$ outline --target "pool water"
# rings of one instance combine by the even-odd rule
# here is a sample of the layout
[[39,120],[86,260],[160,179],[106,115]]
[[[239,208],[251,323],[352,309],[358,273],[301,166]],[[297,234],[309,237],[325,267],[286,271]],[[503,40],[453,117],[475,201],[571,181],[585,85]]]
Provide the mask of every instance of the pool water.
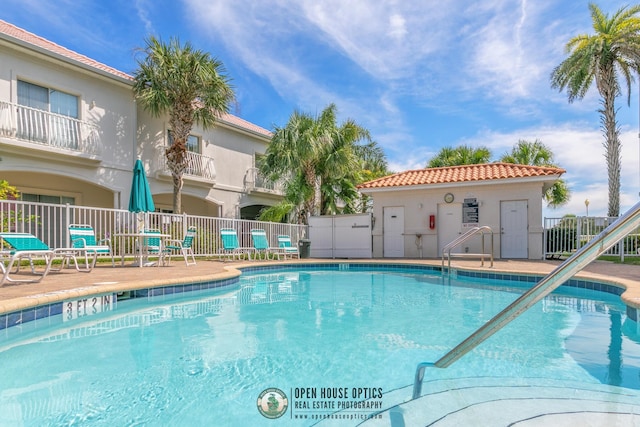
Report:
[[[243,274],[238,285],[226,289],[120,302],[113,311],[63,324],[59,319],[8,330],[0,341],[0,425],[57,425],[134,426],[138,425],[301,426],[314,424],[320,415],[335,412],[335,408],[312,408],[315,402],[325,405],[362,401],[365,394],[386,408],[400,402],[384,401],[396,391],[411,385],[417,363],[438,359],[524,292],[530,284],[479,279],[443,279],[439,273],[429,274],[412,271],[381,271],[273,270],[268,273]],[[450,367],[426,371],[430,379],[490,377],[561,380],[608,384],[640,389],[640,340],[636,323],[626,319],[625,308],[616,296],[594,291],[560,288]],[[273,387],[287,394],[289,408],[280,419],[272,420],[259,413],[257,401],[262,392]],[[345,420],[344,425],[357,425],[358,408],[350,408],[354,419]]]

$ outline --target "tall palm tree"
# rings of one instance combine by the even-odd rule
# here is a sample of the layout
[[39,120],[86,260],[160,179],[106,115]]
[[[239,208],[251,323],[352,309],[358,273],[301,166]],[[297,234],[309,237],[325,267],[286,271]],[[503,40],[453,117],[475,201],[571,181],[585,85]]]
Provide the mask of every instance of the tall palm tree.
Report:
[[450,147],[444,147],[432,158],[428,162],[426,167],[428,168],[452,166],[488,163],[491,157],[491,153],[489,149],[483,146],[475,148],[467,145],[462,145],[456,148]]
[[[553,161],[553,154],[551,150],[540,141],[536,139],[534,142],[523,140],[519,140],[510,153],[504,154],[500,159],[501,162],[535,166],[541,166],[558,167]],[[570,191],[565,181],[559,178],[545,193],[543,197],[547,202],[549,207],[558,207],[567,203],[570,198]]]
[[156,118],[168,114],[174,143],[165,150],[168,168],[171,172],[174,190],[173,197],[173,213],[182,213],[181,194],[183,183],[183,174],[188,165],[186,156],[187,150],[186,143],[194,124],[200,124],[204,130],[213,127],[217,118],[229,111],[229,103],[235,98],[222,62],[212,57],[209,53],[194,49],[189,42],[181,45],[177,38],[170,39],[169,43],[165,43],[151,35],[146,41],[146,46],[142,51],[147,55],[137,63],[139,67],[134,76],[133,91],[138,102]]
[[595,35],[582,34],[571,38],[565,47],[568,57],[551,72],[551,86],[562,91],[566,88],[570,103],[577,99],[583,99],[594,81],[601,98],[601,121],[605,139],[605,146],[608,177],[608,216],[618,216],[620,212],[620,168],[621,150],[616,116],[615,99],[620,93],[619,74],[625,81],[628,95],[627,100],[630,104],[630,88],[634,73],[638,73],[640,66],[640,5],[620,8],[611,16],[602,12],[597,5],[590,2],[589,6]]
[[[348,202],[355,192],[355,182],[350,187],[347,179],[357,167],[357,159],[354,154],[353,144],[364,138],[368,138],[368,132],[350,119],[338,127],[336,119],[336,106],[332,103],[316,117],[295,110],[284,127],[275,129],[271,141],[259,166],[261,173],[273,181],[287,176],[287,184],[285,190],[285,204],[298,207],[298,222],[306,222],[306,218],[311,215],[333,211],[337,199]],[[281,213],[283,207],[276,207],[266,214]]]

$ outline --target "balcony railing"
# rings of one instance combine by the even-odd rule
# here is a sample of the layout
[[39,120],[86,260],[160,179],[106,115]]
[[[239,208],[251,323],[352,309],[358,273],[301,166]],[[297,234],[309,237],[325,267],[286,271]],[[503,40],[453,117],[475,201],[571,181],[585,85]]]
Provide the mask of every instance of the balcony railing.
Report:
[[[184,177],[196,177],[213,182],[216,180],[216,172],[214,160],[213,158],[194,152],[187,152],[186,157],[187,167],[184,172]],[[158,154],[159,159],[158,161],[160,172],[161,174],[170,175],[171,173],[167,165],[165,150],[161,149]]]
[[280,195],[284,193],[284,184],[281,180],[276,182],[269,180],[262,176],[257,168],[249,168],[245,176],[245,183],[246,191],[260,191],[272,193]]
[[17,140],[78,153],[93,155],[101,154],[101,142],[98,127],[92,123],[70,117],[12,103],[0,101],[0,136],[8,137]]

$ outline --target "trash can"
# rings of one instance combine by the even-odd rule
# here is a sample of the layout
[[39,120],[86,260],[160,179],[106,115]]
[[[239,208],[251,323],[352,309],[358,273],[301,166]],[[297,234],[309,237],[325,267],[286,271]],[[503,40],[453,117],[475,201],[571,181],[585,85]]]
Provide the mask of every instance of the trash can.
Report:
[[301,259],[304,258],[310,258],[310,245],[311,241],[307,239],[300,239],[298,243],[299,249],[299,256]]

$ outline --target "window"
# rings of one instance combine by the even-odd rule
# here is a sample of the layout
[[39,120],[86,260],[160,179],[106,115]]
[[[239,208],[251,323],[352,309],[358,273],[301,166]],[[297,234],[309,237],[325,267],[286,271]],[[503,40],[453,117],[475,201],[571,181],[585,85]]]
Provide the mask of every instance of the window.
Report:
[[21,81],[18,81],[18,104],[37,109],[78,119],[78,97],[56,90]]
[[78,149],[80,137],[80,128],[78,120],[78,97],[70,94],[18,80],[18,104],[25,107],[18,110],[18,137],[30,141],[42,143],[68,149]]
[[75,205],[75,198],[73,197],[60,196],[44,195],[24,193],[21,193],[21,201],[34,202],[53,204],[66,204]]
[[[200,145],[200,137],[193,135],[189,135],[187,139],[186,146],[188,152],[192,152],[194,153],[201,154]],[[170,129],[168,132],[168,137],[169,145],[173,145],[173,135]]]

